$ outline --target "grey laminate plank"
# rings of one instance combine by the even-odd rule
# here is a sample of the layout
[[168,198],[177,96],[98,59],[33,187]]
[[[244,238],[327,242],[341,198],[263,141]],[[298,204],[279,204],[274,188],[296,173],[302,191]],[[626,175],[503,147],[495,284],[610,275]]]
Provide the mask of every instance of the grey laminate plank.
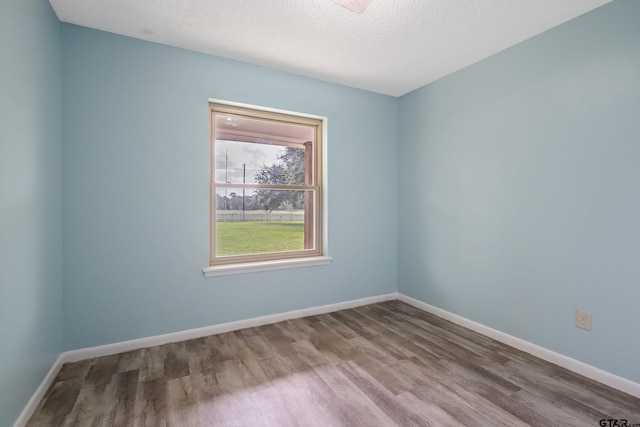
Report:
[[187,341],[185,344],[187,353],[187,359],[189,372],[192,378],[195,378],[201,375],[211,374],[215,373],[215,362],[211,346],[208,343],[205,338],[200,338]]
[[125,372],[133,370],[139,370],[143,355],[144,355],[144,349],[138,349],[119,354],[116,368],[116,372]]
[[[411,387],[411,392],[422,401],[435,405],[458,422],[466,426],[483,426],[494,425],[490,419],[485,417],[482,413],[472,406],[458,394],[453,391],[443,383],[445,377],[441,378],[425,377],[424,366],[419,362],[406,360],[400,362],[394,371],[397,375],[401,375],[405,377],[405,381],[410,381],[415,384]],[[437,371],[437,366],[432,369]]]
[[297,372],[288,373],[282,367],[278,358],[274,357],[258,360],[261,368],[270,380],[257,388],[258,392],[256,398],[261,395],[269,397],[269,401],[273,408],[274,413],[268,413],[269,409],[261,408],[264,414],[265,425],[278,420],[284,425],[309,425],[312,421],[318,417],[317,408],[312,408],[312,410],[308,410],[310,398],[304,385],[300,380],[300,377],[305,374]]
[[414,340],[419,341],[425,341],[430,349],[436,347],[462,358],[473,361],[485,363],[489,360],[501,365],[510,359],[496,351],[497,348],[493,346],[489,348],[476,343],[468,338],[463,337],[453,332],[422,319],[414,318],[409,318],[405,316],[398,316],[398,320],[396,324],[400,327],[414,333]]
[[132,426],[135,418],[134,411],[139,375],[139,369],[129,370],[123,372],[118,372],[113,376],[110,386],[112,389],[110,404],[105,408],[105,414],[103,417],[101,425],[105,427],[127,427]]
[[164,377],[167,381],[189,375],[189,367],[186,347],[183,341],[182,343],[173,343],[164,346],[165,353],[166,351],[164,362]]
[[363,316],[352,310],[345,310],[329,314],[348,328],[355,332],[358,337],[369,338],[378,334],[376,331],[374,326]]
[[223,333],[223,334],[208,336],[204,338],[205,342],[209,346],[211,353],[212,357],[212,361],[215,363],[221,362],[227,360],[233,359],[235,356],[228,337],[230,337],[230,333]]
[[[577,390],[577,392],[573,392],[572,396],[576,399],[596,409],[609,414],[608,418],[622,418],[613,414],[626,413],[627,419],[640,420],[640,403],[635,399],[629,399],[629,395],[615,389],[604,387],[600,384],[592,380],[572,372],[560,368],[553,377],[557,381],[571,385],[572,390]],[[640,424],[634,421],[633,423]]]
[[[298,319],[296,319],[280,322],[273,325],[282,335],[292,342],[309,338],[309,333],[305,330],[307,326],[300,322],[295,321]],[[300,327],[304,325],[304,328]]]
[[184,376],[177,378],[171,379],[166,382],[167,422],[167,426],[195,427],[199,427],[203,425],[198,409],[198,396],[193,387],[190,376]]
[[294,416],[300,420],[300,425],[327,426],[327,425],[336,426],[358,425],[353,413],[351,405],[351,400],[346,401],[338,399],[334,391],[318,374],[317,368],[298,373],[293,376],[293,380],[295,388],[289,392],[297,392],[299,397],[297,398],[298,404],[294,409]]
[[326,326],[346,340],[353,338],[359,335],[356,332],[349,328],[341,322],[336,319],[331,313],[322,316],[322,321]]
[[340,367],[335,365],[321,366],[314,369],[319,378],[323,380],[331,391],[331,399],[340,402],[346,402],[348,408],[347,412],[348,422],[359,425],[392,425],[396,422],[377,406],[375,402],[371,399],[353,382],[348,378]]
[[[584,415],[591,419],[623,418],[640,420],[640,403],[634,406],[615,403],[611,399],[617,394],[612,391],[606,396],[593,392],[594,388],[586,388],[583,383],[578,382],[573,378],[554,375],[553,376],[545,375],[525,364],[514,362],[510,365],[510,380],[517,383],[530,394],[537,396],[539,401],[551,401],[554,406],[563,408],[566,412],[574,413],[576,417]],[[512,368],[517,365],[517,369]]]
[[80,379],[84,380],[90,369],[92,364],[92,359],[88,359],[86,360],[74,363],[65,363],[59,372],[56,377],[55,382],[68,380],[73,379]]
[[146,348],[141,353],[140,380],[143,382],[150,381],[161,378],[164,378],[165,372],[165,353],[161,346],[156,346],[152,347]]
[[359,336],[348,341],[362,353],[377,361],[383,365],[392,365],[399,361],[405,358],[393,351],[389,351],[389,349],[381,347],[371,340]]
[[[418,360],[402,361],[399,368],[407,375],[412,377],[416,384],[413,391],[415,395],[435,403],[453,417],[468,426],[522,426],[526,424],[508,412],[503,410],[492,402],[479,395],[468,390],[469,384],[466,378],[453,376],[440,365],[426,367]],[[488,383],[486,387],[491,390],[492,385]]]
[[290,375],[294,373],[303,372],[311,369],[310,365],[303,359],[299,353],[295,351],[294,342],[291,345],[276,347],[275,346],[273,355],[265,360],[276,362],[277,363],[261,364],[266,375],[270,379],[279,378],[283,376]]
[[483,361],[490,360],[498,364],[506,363],[510,358],[497,351],[502,349],[501,344],[493,343],[489,345],[481,343],[475,341],[475,337],[469,334],[470,331],[466,330],[465,337],[425,319],[407,318],[406,316],[398,315],[390,318],[398,328],[404,329],[408,332],[413,332],[413,336],[423,337],[428,340],[445,348],[463,357]]
[[251,352],[251,350],[246,341],[243,334],[244,330],[239,330],[241,331],[236,331],[227,333],[223,338],[226,344],[228,344],[232,352],[234,359],[242,359],[248,357]]
[[495,390],[488,394],[486,390],[478,389],[476,393],[483,396],[490,401],[530,425],[538,426],[551,425],[576,426],[592,424],[594,420],[600,420],[602,417],[586,418],[579,414],[574,414],[569,411],[563,406],[555,405],[546,399],[541,399],[537,396],[532,395],[526,390],[521,390],[510,395],[505,394]]
[[52,391],[46,401],[31,418],[27,425],[29,427],[35,427],[62,426],[74,406],[83,384],[83,379],[78,378],[76,379],[65,380],[57,382],[52,385]]
[[341,364],[340,368],[346,377],[381,410],[398,425],[403,426],[429,426],[428,421],[422,418],[411,408],[394,404],[394,395],[374,378],[354,363]]
[[245,370],[240,360],[233,359],[222,362],[217,365],[216,374],[220,392],[215,399],[211,401],[217,410],[221,425],[262,425],[261,415],[256,410],[251,398],[251,389],[245,385],[245,380],[251,375],[243,371]]
[[303,359],[311,367],[323,366],[327,364],[334,364],[339,363],[341,359],[331,352],[320,352],[310,341],[304,340],[291,344],[291,346],[295,351],[299,357]]
[[344,360],[348,360],[349,359],[358,353],[356,348],[353,347],[346,338],[339,334],[324,322],[330,316],[322,316],[321,320],[312,324],[313,331],[313,335],[311,335],[309,341],[321,352],[334,355]]
[[[291,343],[295,341],[295,340],[282,331],[278,324],[268,324],[255,329],[271,347],[283,346]],[[285,322],[280,322],[280,324],[287,323]]]
[[167,404],[166,381],[164,378],[156,378],[150,380],[141,382],[136,396],[135,421],[135,426],[143,426],[166,425],[167,417]]
[[455,335],[481,345],[492,351],[497,352],[506,348],[510,348],[499,342],[480,334],[441,318],[399,301],[390,301],[380,305],[382,309],[388,309],[392,311],[395,316],[400,316],[409,323],[418,328],[417,331],[423,330],[432,331],[436,328],[446,331],[447,334]]
[[422,399],[418,397],[412,392],[406,391],[394,397],[394,401],[406,408],[411,408],[415,413],[430,426],[465,427],[463,424],[437,405],[427,400]]
[[82,425],[83,426],[100,426],[105,415],[108,393],[108,388],[116,371],[118,355],[111,355],[93,359],[91,366],[85,378],[81,389],[78,395],[75,403],[63,425],[68,426]]
[[205,374],[196,374],[190,377],[191,384],[193,388],[193,400],[195,400],[195,410],[197,415],[203,426],[207,426],[222,425],[219,411],[216,410],[215,403],[219,400],[217,396],[224,396],[214,372]]

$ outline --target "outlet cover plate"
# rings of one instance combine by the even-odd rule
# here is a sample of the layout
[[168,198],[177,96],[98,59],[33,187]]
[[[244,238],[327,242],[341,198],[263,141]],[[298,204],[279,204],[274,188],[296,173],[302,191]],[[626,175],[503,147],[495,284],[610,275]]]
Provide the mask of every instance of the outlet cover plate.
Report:
[[591,331],[592,329],[591,323],[592,323],[592,313],[584,310],[576,309],[576,327]]

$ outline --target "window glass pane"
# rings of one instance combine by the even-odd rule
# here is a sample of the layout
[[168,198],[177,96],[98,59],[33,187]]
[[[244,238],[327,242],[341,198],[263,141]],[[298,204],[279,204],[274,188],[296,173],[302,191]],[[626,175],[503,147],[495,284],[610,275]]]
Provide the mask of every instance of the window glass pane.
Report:
[[[275,252],[296,251],[315,248],[314,238],[315,232],[312,204],[315,191],[289,190],[265,190],[243,189],[233,188],[218,188],[216,195],[216,256],[246,255]],[[305,202],[310,206],[305,217]]]
[[[297,124],[274,120],[263,120],[240,115],[224,113],[215,113],[215,162],[214,181],[220,183],[256,183],[294,185],[305,185],[305,167],[311,168],[312,155],[315,132],[314,126]],[[308,170],[307,184],[312,184],[312,171]]]
[[219,183],[231,183],[235,184],[244,183],[256,183],[256,174],[265,168],[273,167],[279,163],[279,157],[284,153],[284,147],[269,145],[234,141],[216,140],[215,145],[215,180]]
[[218,183],[247,184],[257,183],[264,184],[305,185],[305,149],[290,146],[272,145],[235,141],[215,140],[215,179]]

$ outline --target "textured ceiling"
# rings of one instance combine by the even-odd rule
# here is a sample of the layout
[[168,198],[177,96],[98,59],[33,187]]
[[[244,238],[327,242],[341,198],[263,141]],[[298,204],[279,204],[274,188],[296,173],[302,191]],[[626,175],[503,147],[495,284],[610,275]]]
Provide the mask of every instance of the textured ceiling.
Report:
[[394,96],[399,96],[496,53],[606,3],[612,0],[373,0],[362,13],[356,13],[330,0],[49,0],[61,21],[286,71],[323,80]]

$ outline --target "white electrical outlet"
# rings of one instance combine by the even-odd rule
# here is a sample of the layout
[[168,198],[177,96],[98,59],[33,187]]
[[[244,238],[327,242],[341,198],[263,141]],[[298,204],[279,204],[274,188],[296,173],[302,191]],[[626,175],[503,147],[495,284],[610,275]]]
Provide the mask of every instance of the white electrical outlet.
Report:
[[592,327],[591,325],[592,321],[592,313],[584,310],[577,309],[579,310],[576,310],[576,326],[583,329],[591,331]]

